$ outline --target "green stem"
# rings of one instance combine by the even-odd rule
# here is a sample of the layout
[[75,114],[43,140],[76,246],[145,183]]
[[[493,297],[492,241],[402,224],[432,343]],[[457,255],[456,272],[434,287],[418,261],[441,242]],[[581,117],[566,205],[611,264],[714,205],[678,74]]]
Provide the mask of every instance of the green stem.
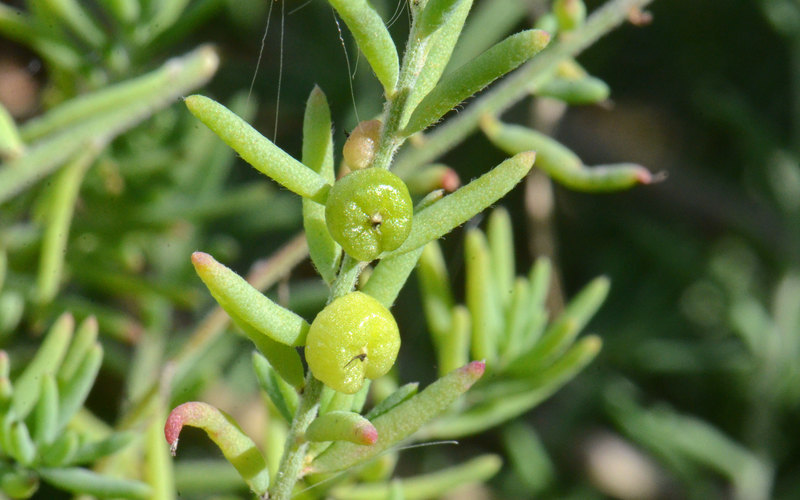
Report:
[[307,428],[317,415],[323,384],[312,376],[309,371],[307,378],[306,388],[298,404],[298,408],[287,436],[284,452],[275,481],[270,490],[270,499],[275,500],[287,500],[291,498],[292,491],[301,471],[309,445],[303,436]]
[[477,129],[482,115],[501,113],[526,96],[535,88],[545,83],[563,60],[574,57],[609,32],[625,21],[632,10],[646,6],[654,0],[611,0],[592,14],[584,25],[545,50],[490,91],[474,101],[474,103],[427,136],[422,147],[408,151],[399,158],[394,168],[396,174],[404,178],[421,166],[431,162],[457,145]]
[[[270,490],[270,499],[279,500],[289,499],[294,485],[300,476],[302,467],[309,449],[309,444],[303,437],[307,428],[317,415],[322,392],[323,384],[308,371],[306,379],[305,391],[302,395],[295,415],[288,433],[283,455],[278,470],[275,482]],[[353,289],[360,273],[365,264],[345,254],[340,270],[331,288],[328,302],[345,295]]]
[[377,152],[373,161],[373,166],[388,169],[397,150],[404,143],[405,139],[400,132],[405,125],[411,110],[407,109],[408,98],[412,95],[414,87],[423,68],[428,54],[430,36],[419,38],[415,24],[411,30],[407,49],[403,61],[398,81],[397,89],[392,96],[388,96],[385,108],[383,120],[384,126]]
[[349,255],[345,254],[340,270],[331,288],[329,303],[335,299],[344,295],[352,291],[365,263],[360,262]]

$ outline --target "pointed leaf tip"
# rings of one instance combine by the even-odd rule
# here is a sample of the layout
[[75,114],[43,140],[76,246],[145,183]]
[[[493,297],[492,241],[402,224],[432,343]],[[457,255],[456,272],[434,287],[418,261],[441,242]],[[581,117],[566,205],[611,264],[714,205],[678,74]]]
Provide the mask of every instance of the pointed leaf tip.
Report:
[[339,441],[335,442],[315,459],[305,472],[312,473],[324,473],[344,470],[374,457],[408,437],[425,424],[440,414],[465,392],[483,375],[486,366],[485,361],[474,361],[447,374],[431,384],[421,392],[403,401],[384,413],[372,419],[372,423],[377,431],[379,439],[371,446],[367,447],[351,442]]
[[191,259],[194,266],[196,267],[203,266],[207,266],[212,263],[213,259],[209,254],[202,252],[197,251],[192,253]]
[[536,157],[536,152],[534,151],[527,151],[517,154],[519,155],[515,155],[520,158],[520,159],[523,163],[532,165],[535,161]]
[[469,375],[477,381],[485,372],[486,364],[485,359],[480,361],[474,361],[460,368],[464,373]]
[[164,430],[166,440],[169,446],[172,456],[176,456],[179,436],[183,426],[186,421],[197,417],[198,412],[197,403],[183,403],[171,411],[167,419]]
[[442,177],[441,182],[441,186],[446,192],[451,193],[458,189],[461,185],[461,181],[459,176],[457,172],[453,169],[447,169]]
[[376,428],[370,422],[366,422],[361,425],[356,430],[357,434],[360,444],[367,445],[371,445],[377,442],[378,436],[378,432]]
[[165,424],[165,437],[174,456],[177,447],[178,439],[183,426],[187,425],[204,430],[208,436],[220,449],[225,457],[234,467],[255,493],[262,496],[266,494],[269,484],[269,475],[265,460],[251,439],[244,433],[236,422],[228,415],[213,406],[200,402],[188,402],[180,405],[171,411]]

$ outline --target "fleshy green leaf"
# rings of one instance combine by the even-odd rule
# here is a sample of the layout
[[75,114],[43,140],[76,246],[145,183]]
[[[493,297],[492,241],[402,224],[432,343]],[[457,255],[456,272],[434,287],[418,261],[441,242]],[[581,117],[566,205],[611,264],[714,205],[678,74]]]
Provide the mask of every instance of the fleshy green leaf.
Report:
[[415,476],[411,478],[394,480],[390,483],[373,483],[339,486],[334,488],[331,493],[334,498],[345,498],[349,500],[369,500],[381,498],[389,498],[392,488],[397,488],[400,499],[409,500],[422,500],[430,498],[440,498],[455,489],[467,485],[484,483],[500,471],[503,462],[499,456],[486,454],[470,460],[464,463],[435,472]]
[[394,93],[399,73],[399,61],[397,51],[393,41],[379,14],[372,8],[366,0],[328,0],[340,15],[351,32],[359,48],[366,58],[384,89],[386,95],[390,96]]
[[34,495],[39,486],[38,476],[31,470],[23,468],[13,467],[4,464],[0,466],[0,489],[4,493],[12,498],[28,498]]
[[444,375],[459,366],[462,366],[469,358],[471,340],[472,324],[471,316],[469,311],[464,305],[456,305],[452,310],[452,320],[449,332],[443,337],[438,345],[437,351],[438,361],[438,371],[440,375]]
[[37,351],[35,357],[26,367],[20,376],[15,380],[11,406],[16,417],[22,419],[26,417],[37,402],[42,384],[41,379],[44,374],[53,374],[60,364],[66,352],[73,334],[74,320],[70,314],[66,313],[60,316],[50,329],[44,341]]
[[775,471],[773,466],[714,426],[696,417],[681,414],[668,408],[643,409],[625,391],[614,388],[606,394],[607,406],[612,417],[622,429],[644,447],[650,450],[671,468],[676,469],[683,465],[699,465],[718,472],[732,483],[732,494],[737,498],[771,498]]
[[3,286],[5,282],[5,278],[7,273],[8,264],[7,259],[7,254],[5,249],[0,248],[0,292],[2,292]]
[[584,23],[586,16],[586,7],[583,0],[554,0],[552,10],[558,20],[560,32],[564,32],[571,31],[579,27]]
[[32,438],[25,422],[21,421],[16,421],[11,424],[8,436],[8,447],[7,452],[17,461],[23,465],[28,466],[32,466],[37,454],[37,447]]
[[205,83],[218,68],[219,58],[215,50],[209,46],[202,46],[183,56],[171,59],[157,69],[142,76],[105,87],[101,90],[76,97],[63,103],[44,114],[26,122],[20,131],[24,139],[30,143],[47,135],[68,130],[102,115],[116,114],[116,111],[131,105],[140,106],[147,103],[156,109],[172,103],[180,96],[189,90]]
[[[13,118],[4,105],[0,104],[0,159],[5,160],[10,160],[19,157],[23,152],[25,147]],[[0,279],[0,289],[2,281]]]
[[453,439],[478,433],[514,418],[528,411],[549,397],[579,373],[598,353],[602,343],[598,336],[587,336],[579,341],[551,366],[527,378],[509,381],[507,389],[502,390],[490,383],[482,394],[489,400],[473,407],[461,414],[438,421],[425,428],[423,434],[426,438],[441,439]]
[[448,22],[450,17],[457,15],[459,9],[460,3],[467,0],[428,0],[416,23],[417,32],[420,37],[428,36]]
[[515,254],[513,236],[513,230],[510,216],[507,210],[501,207],[496,207],[489,216],[486,231],[490,255],[492,272],[497,291],[499,302],[505,309],[509,304],[516,274],[515,267]]
[[502,336],[499,341],[499,349],[503,365],[511,358],[518,356],[520,343],[525,333],[525,329],[529,323],[529,319],[540,311],[529,309],[529,289],[528,280],[522,277],[517,277],[512,288],[511,296],[504,320],[505,325],[505,329]]
[[90,470],[79,468],[39,468],[38,472],[45,481],[58,488],[75,493],[81,493],[103,498],[147,499],[151,497],[151,489],[147,484],[137,481],[101,475]]
[[162,68],[140,78],[112,86],[103,91],[76,98],[63,104],[22,128],[23,138],[30,141],[32,137],[44,137],[39,142],[30,143],[25,153],[12,161],[5,162],[0,170],[0,203],[5,202],[31,185],[51,173],[89,144],[103,144],[173,102],[177,97],[206,82],[215,71],[218,63],[217,54],[210,47],[203,47],[185,56],[168,61]]
[[353,399],[356,394],[346,394],[324,386],[320,398],[319,414],[323,414],[332,411],[351,411],[353,406]]
[[[469,13],[469,18],[458,39],[458,46],[449,63],[449,69],[457,68],[476,57],[496,43],[500,41],[516,28],[524,18],[530,14],[530,5],[518,0],[494,0],[490,2],[479,2]],[[553,32],[536,25],[534,27],[542,29],[553,35]]]
[[403,132],[407,136],[422,130],[435,122],[466,99],[478,92],[500,77],[513,70],[541,51],[549,43],[550,35],[540,30],[528,30],[511,36],[491,48],[472,61],[444,77],[420,103],[412,114]]
[[540,86],[536,90],[536,95],[560,100],[572,105],[583,105],[599,103],[608,99],[610,92],[609,86],[602,80],[592,76],[588,75],[576,79],[556,78]]
[[411,397],[417,394],[419,384],[415,382],[406,384],[400,387],[391,394],[385,398],[368,412],[365,416],[368,419],[372,420],[387,412],[399,404]]
[[529,285],[528,302],[527,306],[529,314],[527,320],[519,336],[519,343],[514,339],[509,341],[509,350],[513,349],[514,356],[518,357],[519,353],[529,351],[538,341],[543,333],[548,321],[549,314],[545,306],[551,283],[551,264],[548,258],[539,257],[529,272],[528,281]]
[[77,464],[91,464],[102,458],[115,453],[128,445],[137,437],[137,433],[133,431],[116,431],[106,438],[89,442],[81,445],[75,452],[71,458],[70,463]]
[[298,400],[297,392],[281,378],[277,376],[267,360],[261,354],[254,352],[252,359],[255,373],[260,386],[267,394],[275,406],[287,422],[291,422],[296,411]]
[[466,304],[470,314],[472,326],[471,347],[473,359],[485,359],[492,368],[497,357],[497,344],[502,326],[502,317],[497,288],[495,284],[488,244],[484,235],[479,229],[470,229],[465,236],[466,296]]
[[34,411],[35,418],[34,435],[34,440],[40,445],[44,445],[52,443],[56,438],[58,433],[59,397],[57,384],[54,375],[47,373],[42,376],[41,381],[42,385],[40,396]]
[[83,321],[76,329],[74,337],[61,365],[58,370],[57,376],[59,381],[66,381],[72,377],[96,341],[98,333],[98,325],[97,320],[94,316],[90,316]]
[[214,132],[246,161],[259,171],[271,178],[291,191],[305,198],[324,203],[330,186],[323,176],[296,160],[269,140],[238,116],[221,104],[202,95],[193,95],[185,98],[185,104],[194,115]]
[[232,417],[210,405],[200,402],[189,402],[176,407],[170,414],[165,425],[165,437],[174,456],[176,452],[179,435],[183,426],[187,425],[204,430],[212,441],[218,446],[227,460],[232,464],[254,492],[262,497],[266,495],[269,485],[269,475],[265,461],[261,453],[253,442],[241,429]]
[[515,421],[501,427],[502,441],[509,457],[510,464],[516,473],[516,479],[524,484],[530,494],[538,493],[545,489],[553,480],[555,476],[555,468],[535,430],[531,426],[520,421]]
[[448,407],[476,381],[482,376],[486,365],[482,362],[473,362],[452,372],[436,381],[420,393],[373,420],[373,424],[378,432],[378,441],[373,445],[368,447],[344,442],[336,442],[312,462],[308,472],[333,472],[346,469],[370,459],[397,443],[408,437],[422,425],[434,418]]
[[57,439],[49,446],[44,448],[40,454],[43,465],[54,467],[77,463],[73,462],[73,458],[79,446],[79,439],[75,432],[68,429],[59,435]]
[[344,441],[362,445],[373,445],[377,440],[378,436],[377,431],[369,420],[357,413],[346,411],[329,411],[313,420],[305,432],[306,439],[313,442],[330,441]]
[[254,330],[277,342],[290,346],[304,345],[309,326],[305,320],[296,314],[276,304],[251,285],[243,278],[205,253],[195,251],[192,255],[192,262],[198,274],[220,306],[235,320],[248,325]]
[[[460,185],[460,179],[457,172],[449,166],[442,164],[433,164],[419,169],[412,173],[410,177],[404,179],[412,196],[415,195],[426,195],[432,191],[441,189],[447,192],[454,192]],[[422,208],[418,205],[414,208],[418,210]]]
[[422,70],[419,75],[408,99],[408,113],[412,112],[423,98],[435,87],[448,64],[473,2],[472,0],[464,0],[459,2],[455,10],[447,19],[440,29],[433,33],[428,44],[429,50]]
[[577,335],[595,314],[604,301],[608,293],[610,286],[609,278],[599,277],[584,287],[579,294],[574,297],[555,321],[548,328],[532,350],[523,354],[511,363],[508,370],[529,373],[548,364],[554,359],[562,354],[572,343]]
[[448,273],[440,245],[435,241],[426,244],[420,257],[417,271],[422,297],[423,308],[428,325],[437,343],[446,335],[450,328],[451,320],[451,311],[454,305],[453,293],[450,286]]
[[102,347],[99,343],[95,343],[89,351],[71,379],[59,382],[59,411],[58,429],[63,429],[83,405],[94,383],[102,363],[103,353]]
[[398,255],[394,255],[381,259],[370,275],[369,279],[362,289],[363,292],[373,297],[386,307],[390,309],[400,291],[405,284],[411,272],[415,268],[423,248],[419,249]]
[[[303,163],[319,174],[328,182],[332,184],[335,180],[333,160],[333,149],[330,112],[325,95],[316,85],[307,100],[303,129]],[[329,233],[325,219],[325,206],[304,198],[302,202],[303,221],[311,259],[323,279],[329,284],[334,281],[341,256],[341,248],[333,239]]]
[[57,173],[53,182],[52,194],[49,199],[44,222],[45,228],[40,255],[40,259],[36,285],[36,301],[40,304],[46,304],[53,300],[61,286],[62,274],[71,224],[75,205],[85,173],[95,160],[99,151],[97,147],[89,147],[81,151]]
[[105,34],[94,19],[92,13],[75,0],[46,0],[47,4],[65,25],[69,27],[70,31],[75,34],[95,49],[100,50],[104,49],[108,41]]
[[629,188],[638,184],[648,184],[654,181],[652,174],[644,167],[632,164],[624,164],[590,167],[586,167],[577,155],[563,145],[546,135],[526,127],[503,123],[486,115],[481,122],[482,130],[495,145],[510,154],[522,151],[536,151],[537,157],[536,166],[557,182],[571,189],[582,191],[597,192],[614,191]]
[[490,171],[449,195],[421,210],[414,217],[411,233],[401,247],[388,255],[396,255],[416,249],[448,233],[494,203],[512,189],[530,170],[536,157],[534,152],[525,152],[508,159]]
[[275,341],[256,330],[248,324],[234,319],[233,321],[246,335],[254,344],[259,351],[263,354],[275,371],[287,382],[298,389],[302,388],[305,382],[303,365],[299,354],[295,348]]

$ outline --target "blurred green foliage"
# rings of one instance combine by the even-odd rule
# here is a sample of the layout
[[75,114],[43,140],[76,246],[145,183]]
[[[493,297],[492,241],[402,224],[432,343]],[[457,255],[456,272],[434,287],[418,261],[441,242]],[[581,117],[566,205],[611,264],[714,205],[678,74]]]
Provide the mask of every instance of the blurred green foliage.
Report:
[[[578,58],[587,71],[609,84],[612,111],[596,106],[560,110],[546,103],[516,106],[508,115],[532,125],[546,124],[589,165],[631,160],[669,174],[665,182],[642,190],[600,197],[555,189],[555,204],[544,223],[532,216],[520,190],[506,202],[514,224],[518,269],[527,269],[541,253],[550,257],[562,283],[549,306],[559,308],[558,293],[570,298],[595,275],[610,277],[609,298],[589,327],[603,338],[604,347],[594,364],[553,399],[513,423],[464,440],[459,448],[443,446],[404,451],[403,475],[440,469],[457,454],[500,453],[511,463],[489,485],[502,498],[781,498],[794,498],[799,487],[800,441],[796,432],[800,348],[799,221],[800,199],[800,74],[800,7],[791,0],[710,1],[658,0],[650,9],[654,21],[645,28],[623,27]],[[147,430],[149,420],[137,416],[162,413],[168,403],[158,399],[159,368],[167,358],[178,366],[173,392],[182,401],[204,390],[222,399],[232,392],[244,414],[255,389],[245,345],[234,336],[208,336],[215,349],[180,350],[178,339],[215,329],[213,316],[201,323],[211,302],[192,273],[188,255],[201,246],[240,269],[272,252],[300,226],[300,205],[246,168],[233,168],[234,154],[176,105],[113,140],[85,175],[72,224],[58,294],[42,302],[36,277],[53,187],[38,185],[0,208],[0,329],[16,375],[33,355],[33,343],[63,310],[97,318],[105,350],[101,377],[87,407],[117,428]],[[97,16],[105,36],[97,39],[66,24],[51,32],[37,20],[42,41],[56,37],[56,46],[29,43],[4,25],[6,9],[36,5],[45,19],[50,2],[9,2],[0,9],[0,55],[24,71],[41,64],[43,68],[29,79],[38,90],[36,103],[17,120],[55,108],[69,98],[145,74],[202,43],[214,42],[223,64],[207,89],[298,158],[303,108],[312,84],[323,87],[337,119],[336,142],[361,119],[377,115],[380,91],[345,33],[346,45],[355,74],[351,89],[336,24],[327,6],[293,1],[192,1],[168,28],[146,31],[154,17],[126,17],[126,5],[155,5],[159,2],[98,1],[86,3],[93,13],[116,12]],[[401,378],[432,380],[436,370],[415,286],[406,288],[395,307],[403,332],[421,332],[405,339]],[[215,489],[243,490],[226,463],[177,463],[177,487],[187,495]],[[325,291],[304,264],[272,294],[309,318],[325,301]],[[503,156],[478,134],[444,158],[466,180]],[[530,25],[548,2],[532,0],[508,19],[495,19],[502,35]],[[463,282],[461,236],[456,234],[442,243],[453,285]],[[105,466],[110,471],[157,460],[135,445],[136,452]],[[401,10],[391,32],[400,40],[409,25]],[[392,17],[396,2],[374,1],[386,20]],[[556,246],[548,256],[537,243],[545,232]],[[262,55],[260,43],[268,10],[273,18]],[[635,475],[596,465],[630,465]],[[214,486],[198,481],[213,474],[220,479]],[[472,55],[467,24],[463,51]],[[200,445],[187,435],[188,455]],[[476,1],[475,20],[484,4],[501,0]],[[277,283],[280,272],[260,285]],[[277,77],[282,59],[280,98]]]

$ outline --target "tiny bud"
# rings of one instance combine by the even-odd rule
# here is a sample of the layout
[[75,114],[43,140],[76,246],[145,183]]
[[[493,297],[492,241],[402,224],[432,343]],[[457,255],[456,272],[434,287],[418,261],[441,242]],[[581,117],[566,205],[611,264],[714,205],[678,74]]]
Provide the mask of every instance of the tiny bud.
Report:
[[377,150],[381,132],[382,124],[380,120],[370,120],[359,123],[349,136],[344,146],[343,151],[344,159],[351,171],[364,169],[370,166]]
[[582,0],[556,0],[553,5],[553,11],[558,21],[561,32],[571,31],[582,25],[586,16],[586,6]]

